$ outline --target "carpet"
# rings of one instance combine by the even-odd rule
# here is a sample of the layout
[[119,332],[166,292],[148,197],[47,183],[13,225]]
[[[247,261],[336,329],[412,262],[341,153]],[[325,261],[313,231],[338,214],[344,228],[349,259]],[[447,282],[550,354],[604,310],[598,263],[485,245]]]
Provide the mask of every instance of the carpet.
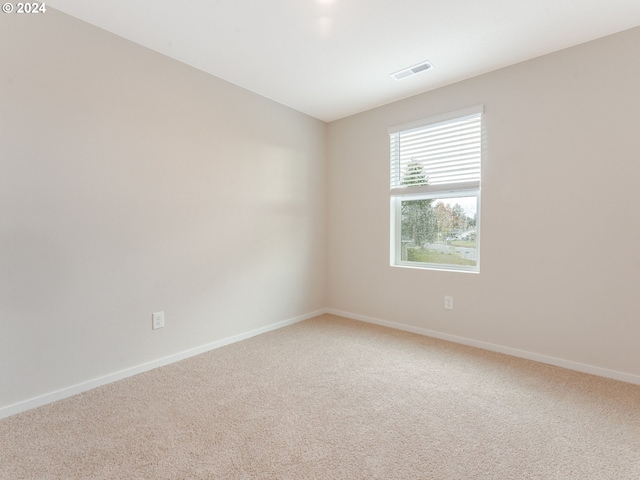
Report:
[[0,478],[4,480],[35,479],[431,479],[559,479],[636,480],[640,478],[640,386],[620,382],[435,339],[329,315],[317,317],[77,395],[0,421]]

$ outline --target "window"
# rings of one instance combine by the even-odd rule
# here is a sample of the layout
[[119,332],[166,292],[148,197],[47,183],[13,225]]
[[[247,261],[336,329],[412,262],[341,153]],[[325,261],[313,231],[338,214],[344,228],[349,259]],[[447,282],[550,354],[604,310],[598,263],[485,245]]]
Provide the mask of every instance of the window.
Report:
[[391,155],[391,265],[479,272],[480,194],[482,138],[481,127],[482,105],[394,127],[389,128]]

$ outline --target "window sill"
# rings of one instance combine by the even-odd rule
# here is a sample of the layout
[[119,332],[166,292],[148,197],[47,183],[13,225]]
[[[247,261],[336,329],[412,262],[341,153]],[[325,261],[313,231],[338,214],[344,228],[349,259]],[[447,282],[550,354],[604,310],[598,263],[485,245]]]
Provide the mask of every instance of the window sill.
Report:
[[478,274],[480,273],[479,269],[473,269],[457,268],[449,266],[441,266],[428,264],[406,263],[400,263],[396,264],[390,264],[391,267],[403,268],[408,269],[419,270],[442,271],[447,272],[464,273]]

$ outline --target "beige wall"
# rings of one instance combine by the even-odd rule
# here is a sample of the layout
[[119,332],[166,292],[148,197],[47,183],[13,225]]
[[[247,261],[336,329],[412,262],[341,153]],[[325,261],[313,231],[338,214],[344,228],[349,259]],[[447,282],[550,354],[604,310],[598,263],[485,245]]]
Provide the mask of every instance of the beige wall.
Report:
[[[43,15],[1,15],[0,20],[0,408],[201,345],[309,313],[324,307],[325,235],[324,178],[326,124],[50,9]],[[164,310],[167,327],[151,331],[151,312]]]
[[[640,132],[640,63],[638,55],[640,27],[625,32],[507,68],[331,123],[328,132],[329,176],[328,180],[329,232],[328,305],[332,309],[603,368],[640,376],[640,251],[636,248],[640,234],[640,150],[638,143]],[[475,274],[408,269],[389,267],[389,162],[387,127],[478,104],[485,105],[485,137],[482,186],[481,273]],[[443,310],[443,295],[454,295],[454,311]]]

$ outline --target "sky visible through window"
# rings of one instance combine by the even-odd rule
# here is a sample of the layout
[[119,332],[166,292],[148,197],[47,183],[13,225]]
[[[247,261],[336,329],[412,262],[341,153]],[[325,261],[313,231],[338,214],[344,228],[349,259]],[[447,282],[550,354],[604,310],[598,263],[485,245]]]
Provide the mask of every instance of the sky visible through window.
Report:
[[442,203],[447,204],[452,207],[456,204],[460,205],[466,215],[473,219],[477,212],[477,197],[473,196],[474,197],[462,197],[450,198],[438,199],[434,201],[434,204]]

